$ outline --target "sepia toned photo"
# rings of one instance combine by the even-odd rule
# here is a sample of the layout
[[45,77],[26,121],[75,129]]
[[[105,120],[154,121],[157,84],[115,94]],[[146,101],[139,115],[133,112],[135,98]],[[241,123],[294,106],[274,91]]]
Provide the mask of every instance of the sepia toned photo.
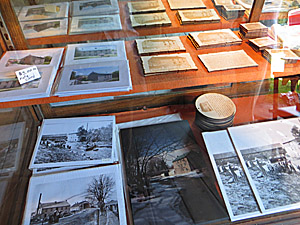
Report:
[[117,0],[88,0],[84,1],[73,1],[72,4],[73,8],[72,13],[73,16],[75,16],[94,15],[115,14],[119,13],[119,9],[118,2]]
[[113,159],[113,151],[115,151],[115,138],[114,131],[115,121],[114,117],[90,117],[88,118],[84,118],[54,119],[44,120],[34,152],[31,162],[30,168],[37,168],[84,165],[87,165],[105,163],[112,163]]
[[153,53],[170,52],[185,51],[185,48],[182,43],[179,36],[176,37],[154,38],[142,39],[137,39],[135,40],[137,45],[138,52],[140,55]]
[[179,20],[180,24],[184,24],[203,23],[210,23],[219,22],[220,20],[220,18],[214,9],[200,9],[198,10],[179,10],[176,14],[176,15]]
[[151,13],[140,15],[139,14],[135,15],[130,15],[130,18],[132,27],[154,26],[170,26],[171,24],[171,22],[166,12],[161,12],[159,13]]
[[142,56],[141,58],[144,70],[145,75],[159,73],[168,72],[193,70],[197,70],[197,68],[192,59],[189,53],[181,53],[177,54],[162,55],[152,56]]
[[218,203],[214,195],[213,197],[214,188],[207,183],[206,176],[203,172],[206,168],[199,148],[194,140],[194,137],[187,121],[173,122],[135,127],[124,128],[120,130],[121,145],[124,156],[126,174],[133,221],[135,225],[149,224],[197,224],[206,221],[211,221],[220,219],[226,216],[223,206]]
[[166,10],[161,0],[157,0],[153,1],[152,0],[150,1],[139,1],[129,2],[127,3],[129,11],[130,14],[143,13],[160,12],[166,11]]
[[206,6],[203,2],[202,0],[187,0],[183,1],[179,0],[168,0],[169,5],[171,9],[171,10],[188,9],[202,9],[206,8]]
[[31,177],[29,185],[25,210],[23,220],[23,224],[89,224],[106,225],[110,224],[117,225],[122,225],[126,224],[126,220],[125,207],[122,189],[121,169],[119,165],[112,165],[114,166],[99,167],[68,172],[57,174],[53,174],[35,177]]

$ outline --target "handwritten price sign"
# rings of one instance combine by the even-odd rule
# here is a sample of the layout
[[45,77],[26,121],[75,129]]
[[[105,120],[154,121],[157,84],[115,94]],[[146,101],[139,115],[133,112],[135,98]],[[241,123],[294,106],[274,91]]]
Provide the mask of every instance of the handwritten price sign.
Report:
[[41,78],[41,77],[36,66],[32,66],[25,69],[19,70],[15,72],[20,84],[22,85],[22,84],[30,82],[37,79]]

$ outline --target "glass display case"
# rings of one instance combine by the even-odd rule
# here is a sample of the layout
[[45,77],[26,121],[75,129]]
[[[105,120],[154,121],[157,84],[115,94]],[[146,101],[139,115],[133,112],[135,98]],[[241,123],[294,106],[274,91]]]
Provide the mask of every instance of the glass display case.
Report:
[[[229,135],[234,151],[239,152],[232,133],[242,127],[284,120],[299,116],[299,46],[296,39],[300,25],[289,26],[289,16],[293,11],[293,21],[297,21],[298,1],[190,0],[184,2],[176,0],[127,1],[107,0],[64,1],[46,0],[2,0],[0,6],[1,18],[0,100],[0,154],[1,209],[0,220],[7,224],[33,224],[68,223],[72,221],[76,224],[253,224],[279,222],[288,224],[295,222],[299,216],[297,194],[293,192],[296,206],[268,211],[253,186],[248,194],[238,192],[231,203],[232,193],[226,191],[227,184],[233,189],[242,182],[251,183],[250,172],[244,172],[248,162],[241,159],[241,169],[230,160],[219,165],[220,158],[214,158],[209,153],[214,149],[209,134],[226,150],[227,143],[223,139],[223,132]],[[290,160],[295,168],[281,173],[298,176],[297,157],[290,159],[290,154],[272,147],[269,159],[269,170],[261,154],[250,160],[255,168],[262,171],[260,178],[274,177],[270,170]],[[110,196],[103,201],[92,199],[93,194],[88,180],[96,173],[104,174],[97,182],[106,182],[113,186]],[[15,75],[17,71],[35,66],[42,78],[22,85]],[[247,204],[243,201],[253,193],[258,208],[255,212],[243,211]],[[110,158],[105,165],[97,160],[101,151],[108,151]],[[94,124],[97,118],[113,118],[110,125]],[[56,199],[48,187],[62,190]],[[273,131],[287,136],[285,131],[272,127]],[[245,132],[244,138],[250,142],[252,133]],[[199,96],[208,96],[205,102],[200,103]],[[228,174],[226,182],[222,179],[222,174]],[[279,140],[282,146],[290,140]],[[273,139],[266,130],[266,138]]]

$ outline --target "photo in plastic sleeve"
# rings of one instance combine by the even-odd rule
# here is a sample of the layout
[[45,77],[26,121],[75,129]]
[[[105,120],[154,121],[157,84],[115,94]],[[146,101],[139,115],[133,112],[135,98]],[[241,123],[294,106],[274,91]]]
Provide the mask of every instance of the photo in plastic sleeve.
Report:
[[85,1],[73,1],[72,4],[72,15],[75,16],[94,15],[101,15],[106,14],[104,15],[111,14],[115,14],[119,13],[119,9],[118,2],[117,0],[87,0]]
[[204,163],[199,147],[194,140],[194,137],[187,121],[177,121],[174,122],[126,128],[120,129],[120,139],[123,152],[127,183],[128,197],[131,204],[132,218],[135,225],[144,224],[192,224],[207,221],[217,220],[226,217],[226,211],[214,195],[212,190],[214,186],[210,189],[208,184],[205,178],[205,174],[202,170]]
[[107,116],[103,117],[70,118],[56,119],[48,119],[44,120],[41,128],[39,134],[33,155],[30,165],[30,168],[45,168],[50,167],[73,166],[92,165],[113,163],[114,159],[112,151],[115,151],[115,118],[112,116]]
[[231,143],[230,139],[226,130],[221,131],[209,132],[202,133],[205,143],[217,180],[229,215],[231,220],[233,221],[250,218],[261,215],[260,209],[252,190],[242,166],[236,153]]
[[71,44],[67,46],[65,61],[65,65],[71,65],[89,63],[95,63],[97,62],[108,61],[125,60],[126,58],[125,41],[113,41],[111,42],[86,43],[84,44]]
[[293,209],[300,208],[300,195],[298,189],[300,182],[300,150],[299,143],[300,123],[298,118],[289,119],[246,125],[228,129],[241,160],[245,164],[245,169],[248,173],[248,178],[252,186],[256,187],[255,194],[260,197],[265,210],[264,214],[284,211]]
[[23,224],[86,224],[92,224],[105,225],[109,224],[120,225],[127,225],[123,191],[123,182],[121,176],[121,170],[119,165],[109,166],[99,167],[68,172],[35,177],[31,177],[28,190],[25,211],[23,219]]

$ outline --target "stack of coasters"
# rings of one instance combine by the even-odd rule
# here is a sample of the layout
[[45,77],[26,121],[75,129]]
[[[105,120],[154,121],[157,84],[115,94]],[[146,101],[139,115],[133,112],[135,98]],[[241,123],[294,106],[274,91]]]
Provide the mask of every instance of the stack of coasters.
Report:
[[147,13],[162,12],[166,11],[166,10],[163,4],[160,0],[151,1],[153,0],[149,1],[143,1],[129,2],[127,3],[129,11],[130,14]]
[[169,5],[171,9],[172,10],[189,9],[205,9],[206,7],[202,0],[184,0],[186,1],[180,0],[168,0]]
[[296,63],[299,59],[300,61],[300,57],[297,56],[294,52],[289,49],[265,49],[263,52],[263,56],[266,58],[269,63],[271,63],[272,59],[272,54],[282,53],[284,55],[283,59],[285,60],[285,63],[290,64]]
[[197,70],[197,68],[191,57],[189,53],[180,53],[178,54],[161,55],[147,56],[142,56],[141,59],[144,71],[144,76],[153,75],[164,73],[183,71],[193,70]]
[[132,27],[137,27],[162,26],[170,26],[171,24],[171,22],[166,12],[161,12],[159,13],[154,13],[140,14],[130,15],[130,19],[131,21]]
[[219,30],[212,30],[208,31],[198,32],[189,33],[188,37],[196,49],[210,48],[221,47],[225,46],[238,45],[242,43],[242,40],[238,37],[229,29],[221,29]]
[[242,6],[238,5],[222,5],[220,8],[219,12],[223,18],[225,18],[227,20],[239,18],[244,16],[245,10]]
[[268,34],[268,29],[266,26],[259,22],[255,22],[251,23],[248,23],[240,24],[239,29],[240,27],[240,33],[239,31],[240,36],[244,39],[249,39],[253,38],[266,37]]
[[181,10],[177,11],[176,15],[181,25],[190,24],[201,24],[212,23],[216,23],[220,21],[220,17],[218,15],[214,10],[215,9],[202,9],[198,10]]
[[262,38],[249,39],[249,44],[256,52],[261,51],[265,49],[273,48],[277,48],[278,44],[277,42],[269,37],[260,37]]
[[207,93],[200,96],[196,99],[195,104],[196,109],[195,123],[201,130],[206,131],[212,130],[225,129],[233,124],[234,117],[236,113],[236,107],[232,100],[226,96],[221,94],[213,93]]

